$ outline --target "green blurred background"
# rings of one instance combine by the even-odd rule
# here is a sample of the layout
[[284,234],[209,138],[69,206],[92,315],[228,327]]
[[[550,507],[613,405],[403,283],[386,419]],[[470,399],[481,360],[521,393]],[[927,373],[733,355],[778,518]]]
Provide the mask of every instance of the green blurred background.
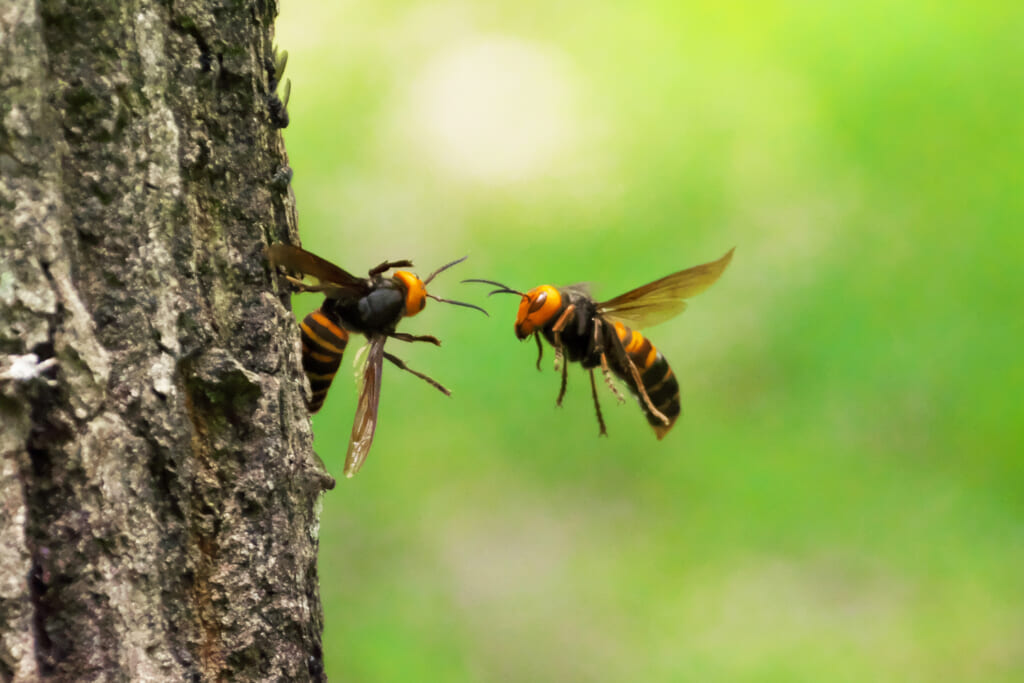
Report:
[[[1021,359],[1024,201],[1024,13],[1013,3],[923,2],[387,2],[285,2],[276,31],[294,87],[286,136],[304,246],[358,273],[386,258],[414,258],[421,275],[467,252],[470,260],[434,281],[433,293],[486,305],[493,317],[433,302],[401,329],[441,337],[445,346],[391,344],[391,350],[454,390],[450,399],[390,365],[385,373],[378,434],[366,465],[353,481],[340,476],[356,400],[349,354],[315,426],[317,449],[340,484],[323,499],[321,570],[328,675],[348,681],[1024,681],[1024,363]],[[485,276],[518,288],[589,281],[604,299],[676,270],[719,257],[735,245],[736,258],[717,285],[693,300],[685,315],[647,331],[681,378],[684,415],[659,443],[636,406],[601,392],[610,437],[598,438],[586,375],[574,365],[564,408],[554,407],[559,382],[549,348],[538,374],[533,344],[514,339],[516,300],[458,280]],[[300,316],[320,304],[314,295],[294,299]]]

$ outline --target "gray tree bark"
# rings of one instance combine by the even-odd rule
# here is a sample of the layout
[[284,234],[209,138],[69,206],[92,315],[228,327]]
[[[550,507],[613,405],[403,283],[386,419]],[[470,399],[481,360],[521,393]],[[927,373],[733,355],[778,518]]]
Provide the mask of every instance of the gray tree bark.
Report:
[[227,3],[200,0],[4,0],[0,10],[0,680],[322,680],[322,618],[316,569],[319,495],[334,483],[312,451],[294,319],[275,287],[261,250],[269,241],[297,241],[294,209],[288,185],[275,176],[286,160],[271,104],[267,67],[276,4],[273,0]]

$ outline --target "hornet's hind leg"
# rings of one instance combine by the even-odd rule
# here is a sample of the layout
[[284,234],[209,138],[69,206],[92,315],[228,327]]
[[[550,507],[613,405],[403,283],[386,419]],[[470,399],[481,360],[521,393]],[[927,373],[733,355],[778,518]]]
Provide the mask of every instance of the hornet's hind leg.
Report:
[[670,425],[671,421],[654,405],[642,381],[640,373],[638,369],[623,346],[622,342],[617,333],[611,335],[613,345],[624,370],[629,373],[636,388],[636,393],[644,403],[652,415],[663,422],[666,425]]
[[589,368],[590,381],[592,390],[592,395],[597,419],[599,423],[599,435],[607,436],[606,426],[603,418],[599,402],[593,368]]
[[384,358],[388,360],[397,367],[414,375],[425,381],[449,397],[451,392],[435,380],[426,375],[411,369],[402,360],[387,352],[383,353]]
[[626,359],[627,366],[638,389],[638,392],[646,405],[654,416],[662,421],[666,425],[670,425],[672,421],[654,406],[642,382],[639,371],[628,355]]

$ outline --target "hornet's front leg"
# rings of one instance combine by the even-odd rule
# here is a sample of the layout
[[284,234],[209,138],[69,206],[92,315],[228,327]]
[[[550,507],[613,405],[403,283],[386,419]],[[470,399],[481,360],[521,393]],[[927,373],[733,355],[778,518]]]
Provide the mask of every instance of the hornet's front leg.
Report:
[[383,352],[384,358],[388,360],[399,368],[408,372],[416,376],[425,381],[449,397],[451,392],[435,380],[408,367],[402,360],[387,352]]
[[408,267],[412,267],[413,265],[412,261],[408,260],[401,260],[397,261],[386,261],[376,266],[368,271],[370,279],[392,268]]
[[569,304],[565,310],[556,321],[552,327],[552,329],[555,349],[561,348],[561,333],[568,324],[570,316],[575,312],[575,304]]
[[[568,324],[575,309],[575,305],[570,304],[556,321],[552,328],[556,357],[555,361],[556,369],[560,366],[561,372],[561,383],[559,395],[556,401],[556,405],[561,406],[567,387],[567,364],[564,358],[564,349],[561,340],[561,333]],[[538,357],[538,368],[540,359]]]

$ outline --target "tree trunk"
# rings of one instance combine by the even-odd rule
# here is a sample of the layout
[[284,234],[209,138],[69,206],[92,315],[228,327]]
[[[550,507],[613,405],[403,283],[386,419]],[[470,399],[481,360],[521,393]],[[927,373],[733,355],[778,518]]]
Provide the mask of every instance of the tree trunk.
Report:
[[316,570],[319,494],[334,483],[312,451],[294,319],[274,287],[262,250],[269,241],[297,241],[293,201],[281,170],[286,164],[267,67],[276,4],[271,0],[222,4],[206,1],[6,0],[0,7],[0,608],[0,680],[321,680],[321,613]]

